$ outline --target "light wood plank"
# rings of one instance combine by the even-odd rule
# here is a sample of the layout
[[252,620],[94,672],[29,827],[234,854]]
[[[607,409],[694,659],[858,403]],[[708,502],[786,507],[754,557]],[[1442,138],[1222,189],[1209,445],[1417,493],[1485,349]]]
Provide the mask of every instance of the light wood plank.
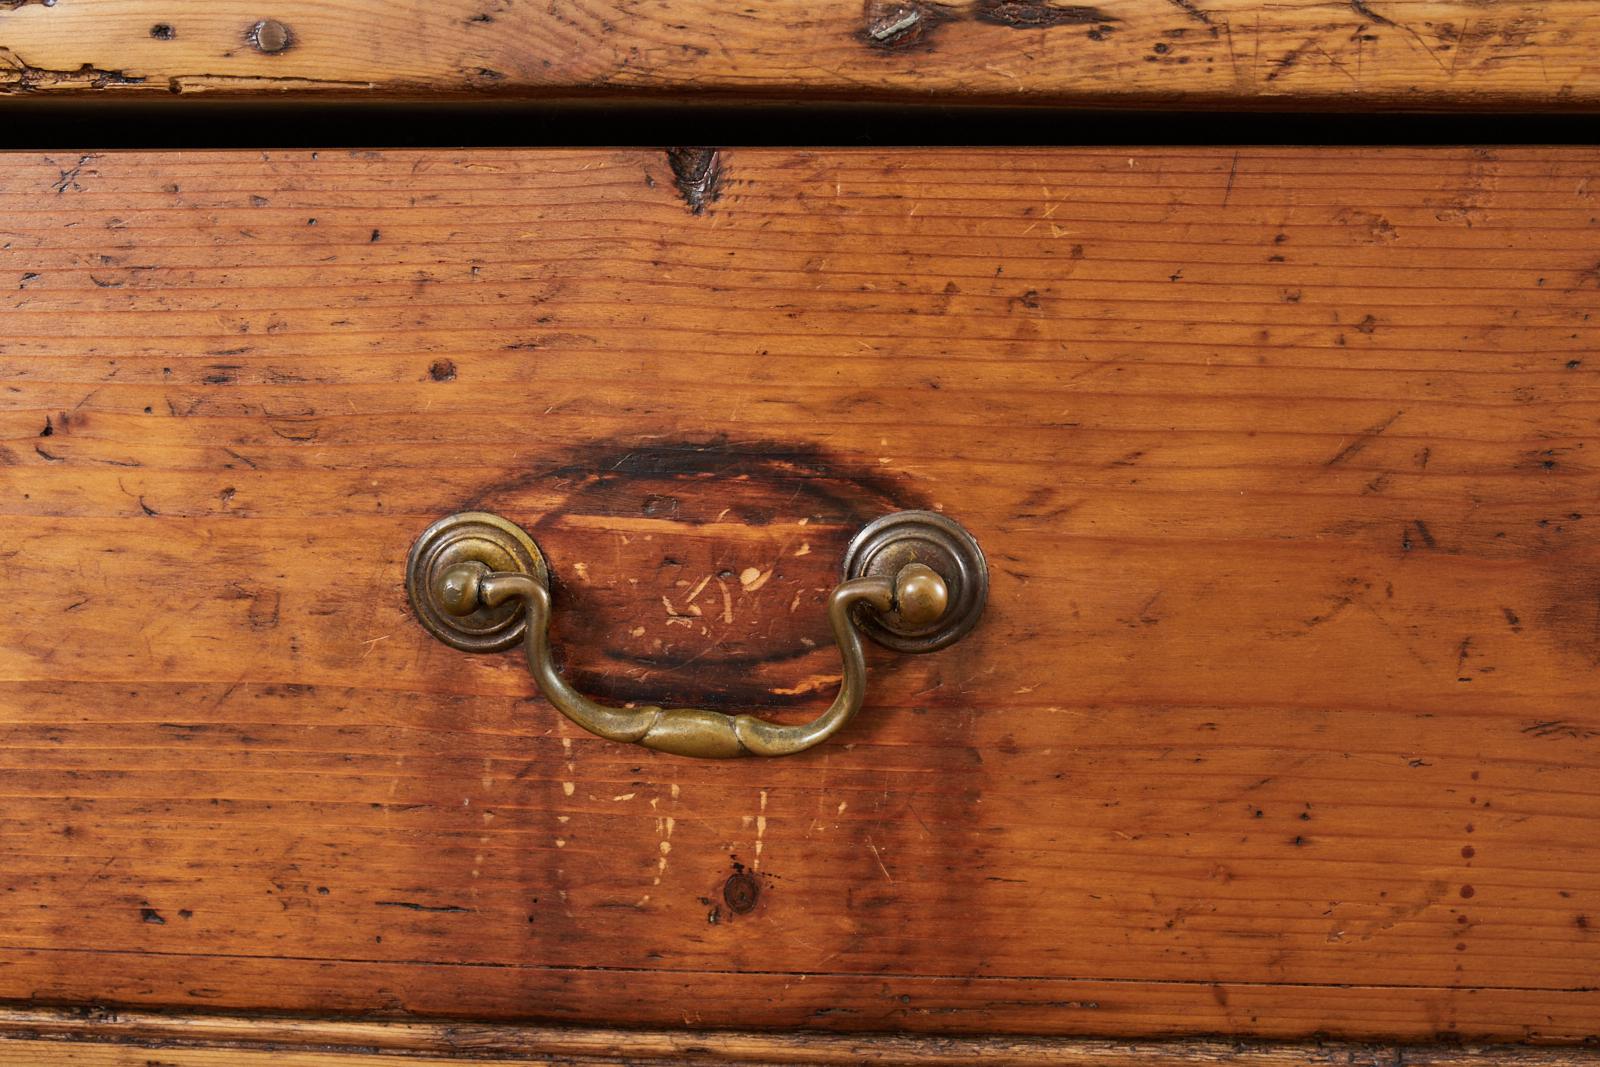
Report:
[[1426,108],[1563,110],[1596,106],[1600,15],[1587,0],[1289,0],[1134,0],[1088,6],[1040,0],[831,0],[821,3],[792,0],[564,0],[540,4],[492,0],[291,0],[267,6],[231,0],[8,0],[0,5],[0,93],[119,96],[209,94],[383,98],[594,98],[840,101],[1049,102],[1108,106],[1261,107],[1300,105],[1343,110]]
[[1024,1037],[1012,1035],[960,1038],[881,1034],[852,1036],[805,1032],[787,1034],[593,1029],[399,1021],[373,1022],[328,1019],[112,1012],[72,1013],[42,1009],[0,1009],[0,1061],[44,1065],[69,1064],[183,1067],[239,1067],[260,1063],[317,1067],[468,1062],[504,1064],[831,1064],[960,1065],[991,1067],[1308,1067],[1335,1062],[1356,1065],[1402,1062],[1421,1067],[1589,1067],[1599,1058],[1592,1050],[1525,1046],[1389,1046],[1322,1041],[1300,1045],[1211,1040],[1148,1042]]

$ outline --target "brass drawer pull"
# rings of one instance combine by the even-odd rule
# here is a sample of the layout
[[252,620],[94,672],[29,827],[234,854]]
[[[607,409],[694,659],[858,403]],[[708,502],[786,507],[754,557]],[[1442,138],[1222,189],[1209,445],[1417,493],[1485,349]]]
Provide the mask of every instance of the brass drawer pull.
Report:
[[407,590],[420,623],[443,642],[467,651],[500,651],[522,641],[532,675],[546,698],[570,719],[599,736],[679,755],[713,758],[789,755],[808,749],[834,734],[860,710],[866,690],[866,667],[857,627],[884,645],[901,651],[924,652],[944,647],[972,628],[982,611],[987,592],[987,567],[977,543],[959,524],[937,513],[907,511],[886,515],[863,528],[851,542],[844,560],[845,577],[828,596],[828,619],[843,660],[843,681],[833,704],[815,720],[801,725],[778,725],[748,714],[730,715],[706,709],[604,706],[578,693],[557,672],[547,637],[552,605],[543,553],[524,530],[498,516],[478,511],[453,515],[430,526],[413,546],[408,563]]

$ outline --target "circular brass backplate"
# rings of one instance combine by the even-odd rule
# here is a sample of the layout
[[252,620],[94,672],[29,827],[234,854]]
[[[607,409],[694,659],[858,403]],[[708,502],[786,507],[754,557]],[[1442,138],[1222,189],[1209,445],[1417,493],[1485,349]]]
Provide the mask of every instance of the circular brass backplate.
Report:
[[493,653],[511,648],[522,640],[527,626],[521,600],[513,600],[494,608],[479,607],[465,616],[456,616],[447,611],[438,594],[440,579],[449,568],[467,562],[482,563],[489,571],[531,574],[548,587],[548,574],[545,561],[534,540],[516,524],[488,512],[465,512],[443,518],[426,529],[411,548],[407,569],[407,591],[418,621],[434,636],[457,650]]
[[889,514],[869,523],[853,538],[844,556],[843,573],[846,579],[868,576],[894,576],[909,563],[923,563],[938,573],[949,587],[949,603],[942,617],[920,628],[909,624],[895,612],[881,613],[862,611],[856,618],[862,630],[876,642],[901,652],[923,653],[946,647],[972,629],[983,612],[988,590],[988,569],[977,540],[957,522],[939,513],[928,511],[903,511]]

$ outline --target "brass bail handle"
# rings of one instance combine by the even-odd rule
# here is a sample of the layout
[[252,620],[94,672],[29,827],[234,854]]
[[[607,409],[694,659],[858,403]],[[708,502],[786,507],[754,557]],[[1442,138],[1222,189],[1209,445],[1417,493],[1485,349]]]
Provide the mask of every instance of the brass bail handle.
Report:
[[527,533],[501,516],[480,512],[459,513],[435,523],[414,543],[408,564],[407,591],[420,623],[443,642],[466,651],[502,651],[522,642],[531,674],[546,699],[571,720],[598,736],[679,755],[709,758],[788,755],[806,750],[833,735],[859,711],[866,693],[866,666],[858,630],[899,651],[924,652],[945,647],[970,630],[981,614],[987,594],[987,566],[976,541],[956,522],[935,512],[907,511],[888,514],[864,527],[851,542],[844,559],[844,577],[827,598],[828,619],[843,661],[843,681],[831,706],[809,724],[779,725],[749,714],[731,715],[706,709],[608,706],[591,700],[571,687],[556,669],[548,638],[551,602],[545,558]]

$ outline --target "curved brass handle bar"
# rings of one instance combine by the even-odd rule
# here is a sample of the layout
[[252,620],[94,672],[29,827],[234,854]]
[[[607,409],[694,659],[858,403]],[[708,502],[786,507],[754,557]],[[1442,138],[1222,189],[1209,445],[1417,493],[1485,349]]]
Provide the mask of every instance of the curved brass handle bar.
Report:
[[524,601],[527,620],[525,648],[530,671],[546,698],[568,718],[598,736],[673,754],[706,758],[728,758],[749,755],[769,757],[798,753],[830,737],[859,711],[866,692],[866,668],[860,638],[851,617],[857,605],[865,604],[879,612],[896,611],[913,623],[930,623],[945,613],[949,588],[937,572],[918,562],[903,566],[894,577],[862,577],[843,581],[828,596],[828,619],[844,663],[843,683],[832,705],[813,721],[799,725],[778,725],[748,714],[730,715],[705,709],[647,706],[631,708],[602,705],[577,692],[556,672],[548,637],[552,598],[542,581],[532,575],[490,571],[482,563],[468,562],[450,568],[441,578],[440,599],[452,614],[466,615],[481,606],[495,607],[515,598]]

